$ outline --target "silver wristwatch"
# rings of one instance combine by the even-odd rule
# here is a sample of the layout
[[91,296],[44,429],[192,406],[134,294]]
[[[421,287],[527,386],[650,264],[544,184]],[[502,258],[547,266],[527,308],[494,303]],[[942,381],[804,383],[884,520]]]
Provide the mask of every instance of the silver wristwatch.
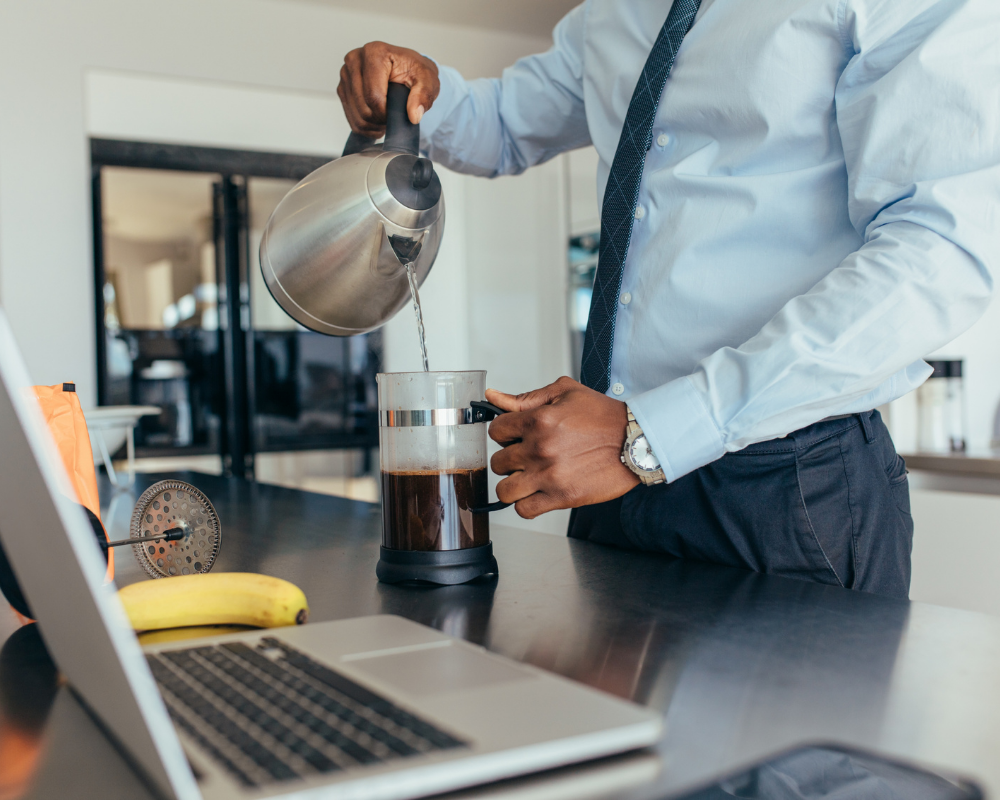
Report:
[[621,460],[626,466],[638,476],[644,485],[653,485],[665,482],[665,475],[646,437],[631,411],[628,409],[627,437],[622,451]]

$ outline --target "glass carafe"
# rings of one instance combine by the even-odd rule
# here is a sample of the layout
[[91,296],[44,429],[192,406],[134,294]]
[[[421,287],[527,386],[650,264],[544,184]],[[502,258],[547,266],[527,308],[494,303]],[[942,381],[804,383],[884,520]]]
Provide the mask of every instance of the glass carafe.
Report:
[[490,540],[488,512],[506,506],[500,503],[488,504],[486,423],[500,411],[483,401],[486,371],[387,373],[378,375],[383,536],[378,575],[382,581],[423,580],[438,583],[460,583],[497,570]]

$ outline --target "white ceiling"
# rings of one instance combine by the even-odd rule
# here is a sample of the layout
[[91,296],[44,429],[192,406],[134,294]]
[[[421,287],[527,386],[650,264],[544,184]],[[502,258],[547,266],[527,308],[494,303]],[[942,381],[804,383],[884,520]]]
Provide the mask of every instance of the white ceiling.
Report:
[[102,169],[102,192],[104,232],[108,235],[128,240],[157,242],[181,239],[199,239],[204,236],[212,218],[212,185],[218,177],[210,174],[111,167]]
[[541,37],[549,37],[556,22],[571,9],[579,4],[582,0],[305,0],[310,2],[372,13],[379,13],[416,19],[491,29]]

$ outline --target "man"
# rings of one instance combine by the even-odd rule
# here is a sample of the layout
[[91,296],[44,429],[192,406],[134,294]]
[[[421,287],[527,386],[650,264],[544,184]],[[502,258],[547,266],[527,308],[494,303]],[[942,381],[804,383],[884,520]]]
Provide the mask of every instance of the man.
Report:
[[968,328],[989,304],[1000,223],[1000,24],[995,0],[701,0],[588,0],[557,24],[552,50],[517,62],[500,79],[471,81],[412,50],[376,42],[347,54],[338,91],[353,129],[372,137],[382,134],[387,82],[411,86],[408,109],[430,157],[452,169],[483,176],[518,173],[563,151],[593,143],[599,155],[598,187],[602,200],[601,254],[584,351],[582,384],[568,379],[517,397],[491,391],[486,397],[510,412],[491,424],[491,436],[505,447],[491,461],[501,480],[497,495],[528,519],[555,508],[574,508],[569,535],[608,544],[724,563],[904,598],[908,595],[912,530],[905,469],[875,408],[916,388],[931,372],[921,359]]

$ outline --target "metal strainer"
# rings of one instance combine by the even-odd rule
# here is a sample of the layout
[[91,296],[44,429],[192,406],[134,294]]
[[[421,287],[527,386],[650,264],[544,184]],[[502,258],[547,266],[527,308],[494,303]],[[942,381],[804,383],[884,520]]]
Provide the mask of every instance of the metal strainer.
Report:
[[208,498],[197,488],[183,481],[163,480],[147,488],[136,502],[130,525],[130,539],[154,536],[170,529],[181,529],[184,535],[177,539],[138,543],[132,545],[136,559],[151,577],[158,578],[209,572],[219,552],[221,544],[221,527],[217,513]]

